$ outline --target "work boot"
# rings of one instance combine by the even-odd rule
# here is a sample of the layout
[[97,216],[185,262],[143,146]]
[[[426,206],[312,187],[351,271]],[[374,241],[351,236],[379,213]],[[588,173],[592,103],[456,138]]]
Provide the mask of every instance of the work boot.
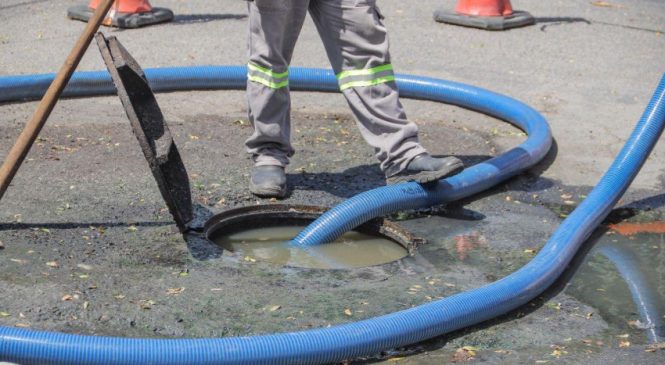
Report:
[[392,184],[413,181],[424,184],[440,180],[440,179],[455,175],[463,170],[464,166],[461,160],[453,156],[442,158],[435,158],[427,154],[423,154],[414,158],[407,166],[404,170],[397,174],[387,178],[387,184]]
[[255,166],[251,173],[249,188],[252,193],[260,197],[274,197],[281,198],[286,195],[286,177],[284,167],[272,165],[266,165],[262,166]]

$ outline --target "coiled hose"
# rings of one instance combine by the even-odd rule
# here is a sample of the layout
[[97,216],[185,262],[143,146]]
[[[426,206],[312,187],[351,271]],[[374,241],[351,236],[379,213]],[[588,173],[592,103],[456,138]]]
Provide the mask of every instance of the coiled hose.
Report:
[[[332,363],[418,342],[490,319],[523,305],[546,289],[560,274],[582,243],[611,209],[635,176],[656,142],[665,124],[665,77],[640,122],[609,171],[589,196],[564,222],[534,259],[520,270],[492,284],[402,311],[352,323],[305,331],[257,336],[214,339],[136,339],[74,335],[0,326],[0,360],[29,364],[307,364]],[[204,69],[191,68],[145,71],[157,91],[185,90],[189,83],[199,89],[226,88],[241,88],[244,83],[244,67],[209,67]],[[479,89],[445,81],[406,76],[400,76],[398,82],[403,96],[419,97],[465,105],[465,98],[473,99]],[[294,69],[291,76],[292,89],[332,91],[338,88],[332,73],[320,70]],[[86,86],[91,94],[111,94],[109,76],[93,72],[87,80],[83,74],[76,76],[67,96],[86,96]],[[26,90],[32,87],[44,89],[41,85],[49,83],[42,80],[39,87],[29,77],[25,80],[30,86],[12,93],[25,99],[39,98],[40,90]],[[494,98],[504,99],[506,107],[522,110],[525,116],[540,117],[531,109],[502,96],[494,94]],[[508,151],[522,161],[531,162],[524,150]],[[499,164],[487,166],[490,171],[512,165],[508,157]],[[549,129],[544,123],[545,132],[533,130],[533,134],[544,133],[545,138],[539,138],[540,142],[549,143]],[[14,85],[9,89],[21,89],[23,81],[13,78]],[[440,95],[432,95],[425,91],[438,88],[445,91]],[[4,91],[5,78],[0,78],[0,90]],[[491,109],[480,106],[479,110],[492,113]],[[159,73],[165,80],[154,80]],[[531,137],[524,143],[535,143]],[[457,99],[458,92],[465,97]]]

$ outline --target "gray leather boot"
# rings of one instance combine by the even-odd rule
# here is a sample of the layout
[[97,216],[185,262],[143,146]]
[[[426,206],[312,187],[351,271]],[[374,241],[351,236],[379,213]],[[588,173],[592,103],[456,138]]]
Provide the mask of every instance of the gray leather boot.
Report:
[[435,158],[427,154],[423,154],[414,158],[407,166],[404,170],[394,175],[387,178],[387,183],[392,184],[413,181],[423,184],[436,181],[456,174],[462,171],[464,167],[463,162],[458,158],[451,156],[443,158]]
[[287,191],[286,182],[286,177],[284,168],[280,166],[267,165],[265,166],[255,166],[251,173],[249,188],[252,193],[260,197],[272,197],[281,198],[285,196]]

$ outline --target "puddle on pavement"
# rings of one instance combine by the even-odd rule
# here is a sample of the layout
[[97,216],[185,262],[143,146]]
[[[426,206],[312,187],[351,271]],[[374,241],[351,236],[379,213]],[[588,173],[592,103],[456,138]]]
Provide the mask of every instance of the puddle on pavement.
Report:
[[665,234],[652,232],[655,224],[649,223],[644,225],[643,233],[638,233],[633,225],[626,226],[624,231],[617,229],[627,235],[616,233],[603,236],[588,255],[571,280],[566,293],[597,309],[602,318],[618,331],[631,334],[631,338],[647,342],[661,342],[665,340]]
[[254,260],[265,261],[281,265],[309,268],[325,269],[352,268],[364,267],[384,264],[398,260],[408,255],[407,249],[397,243],[387,239],[353,231],[348,232],[334,242],[307,249],[289,247],[288,242],[306,227],[302,225],[272,227],[258,228],[240,231],[226,235],[214,236],[212,240],[224,248],[241,256],[248,260]]

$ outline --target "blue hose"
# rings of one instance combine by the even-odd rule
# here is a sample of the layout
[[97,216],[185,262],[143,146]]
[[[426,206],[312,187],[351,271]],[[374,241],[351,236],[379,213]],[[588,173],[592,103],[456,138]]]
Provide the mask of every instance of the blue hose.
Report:
[[[0,360],[26,364],[319,364],[337,362],[415,343],[490,319],[523,305],[546,289],[561,273],[582,243],[605,217],[635,176],[656,142],[665,124],[665,77],[640,122],[611,168],[591,194],[563,223],[535,258],[520,270],[492,284],[402,311],[352,323],[305,331],[257,336],[214,339],[135,339],[74,335],[0,326]],[[157,91],[183,90],[190,80],[195,88],[238,88],[244,85],[244,71],[240,68],[219,68],[171,69],[167,71],[147,70],[147,74]],[[459,105],[473,105],[473,99],[481,90],[464,85],[438,80],[401,76],[398,82],[403,96],[450,102]],[[291,76],[292,89],[334,91],[337,87],[332,73],[320,70],[294,69]],[[522,163],[535,164],[529,151],[538,151],[537,145],[511,150],[506,157],[484,167],[480,173],[494,174],[496,170],[511,169]],[[90,94],[107,94],[110,80],[100,73],[93,73],[88,81],[83,75],[74,79],[69,96],[85,96],[85,84],[90,81]],[[493,94],[507,109],[520,110],[524,117],[540,118],[538,114],[508,98]],[[521,117],[494,110],[495,104],[477,108],[517,124],[526,123]],[[25,99],[38,98],[44,87],[32,85],[12,93]],[[541,124],[544,132],[521,125],[532,134],[544,133],[547,138],[530,139],[524,144],[549,140],[549,127]],[[14,78],[11,89],[22,88],[21,81]],[[163,71],[164,82],[152,78]],[[6,79],[0,78],[1,91]],[[443,90],[441,95],[432,94],[436,90]]]

